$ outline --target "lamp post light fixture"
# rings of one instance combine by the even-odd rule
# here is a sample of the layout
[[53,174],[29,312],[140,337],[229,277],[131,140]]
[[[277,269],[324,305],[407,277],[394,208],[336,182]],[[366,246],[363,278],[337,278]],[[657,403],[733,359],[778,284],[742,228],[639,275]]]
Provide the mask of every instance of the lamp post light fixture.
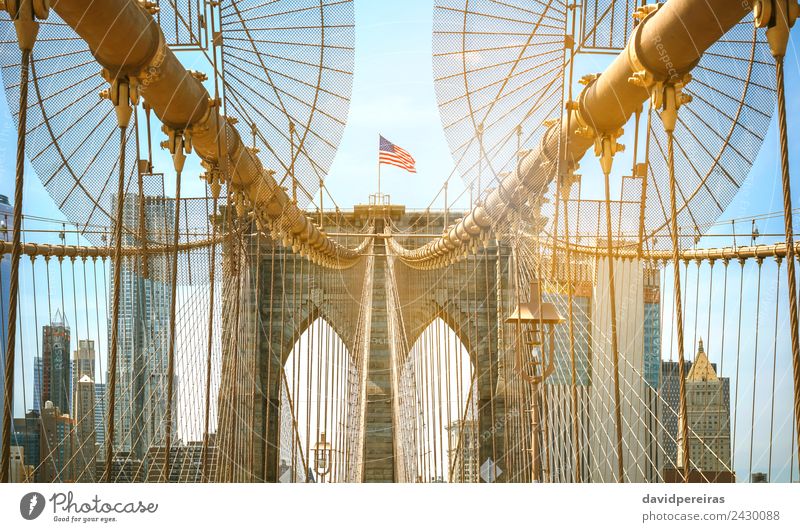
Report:
[[[541,434],[540,421],[539,395],[541,391],[540,386],[554,370],[554,326],[564,321],[553,303],[542,301],[539,281],[531,281],[530,302],[520,304],[505,321],[516,326],[516,352],[514,370],[521,378],[531,385],[532,482],[539,482],[543,479],[541,458],[540,441]],[[524,333],[530,339],[526,342],[530,347],[530,359],[524,360],[521,342]],[[544,352],[544,337],[545,327],[547,327],[549,349],[546,358]]]
[[324,478],[330,471],[332,460],[333,449],[331,443],[327,441],[325,432],[321,432],[320,439],[312,449],[313,451],[315,471],[322,481]]

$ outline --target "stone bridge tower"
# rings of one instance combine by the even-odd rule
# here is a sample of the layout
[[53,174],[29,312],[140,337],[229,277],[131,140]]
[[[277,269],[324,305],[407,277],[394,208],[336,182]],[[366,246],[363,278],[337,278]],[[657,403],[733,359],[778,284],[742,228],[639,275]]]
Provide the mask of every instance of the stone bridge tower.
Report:
[[351,450],[356,458],[346,480],[372,482],[414,482],[399,464],[398,431],[393,368],[401,365],[409,350],[425,328],[438,318],[447,323],[469,353],[477,384],[477,420],[479,431],[479,463],[495,464],[501,473],[496,481],[522,480],[522,463],[510,463],[504,435],[509,421],[525,423],[525,412],[509,411],[503,391],[503,370],[510,346],[502,321],[513,309],[509,284],[509,251],[492,240],[485,249],[449,266],[433,270],[419,270],[405,264],[387,251],[385,231],[398,234],[397,242],[407,247],[417,247],[463,215],[459,212],[409,211],[398,205],[361,205],[348,212],[325,212],[325,230],[352,249],[363,241],[363,228],[372,228],[371,252],[348,268],[336,270],[315,265],[250,227],[243,231],[237,245],[224,250],[225,271],[242,270],[241,284],[223,284],[223,365],[219,404],[219,442],[221,481],[277,481],[279,477],[281,370],[297,340],[313,321],[321,317],[342,338],[359,373],[362,418],[348,419],[348,427],[360,448]]

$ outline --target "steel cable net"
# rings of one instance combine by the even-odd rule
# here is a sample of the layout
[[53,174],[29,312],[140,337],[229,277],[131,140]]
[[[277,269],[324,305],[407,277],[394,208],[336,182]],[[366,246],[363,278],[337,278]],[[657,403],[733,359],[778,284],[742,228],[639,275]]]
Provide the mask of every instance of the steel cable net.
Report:
[[[692,80],[684,90],[693,100],[680,108],[675,133],[675,172],[677,179],[678,234],[701,235],[726,209],[747,177],[768,130],[775,104],[775,79],[774,64],[763,30],[754,28],[752,16],[748,16],[708,49],[692,72]],[[650,238],[649,247],[669,248],[669,168],[667,164],[667,140],[660,120],[654,115],[651,123],[648,177],[645,212],[645,238]],[[681,238],[681,245],[694,243],[693,236]],[[656,246],[652,245],[652,238],[657,238]]]
[[[298,204],[306,206],[329,168],[342,133],[349,103],[353,60],[353,2],[245,2],[226,2],[221,8],[219,44],[223,47],[221,76],[229,115],[239,121],[237,128],[245,143],[255,135],[263,166],[276,171],[275,179],[290,188],[292,170],[299,183]],[[52,10],[47,20],[42,21],[32,59],[26,150],[28,158],[42,183],[68,221],[75,223],[93,245],[108,244],[99,238],[103,228],[113,227],[115,213],[112,207],[118,184],[119,131],[113,105],[97,94],[108,87],[88,46]],[[196,0],[160,1],[161,11],[156,15],[167,42],[173,49],[207,50],[208,12]],[[9,110],[16,123],[19,113],[20,57],[14,26],[4,17],[0,23],[3,79]],[[125,194],[138,194],[137,160],[147,152],[144,114],[140,109],[128,128],[125,155]],[[154,143],[162,138],[157,121],[152,123]],[[294,143],[289,140],[289,121],[294,124]],[[136,229],[125,226],[124,231],[133,234]],[[140,142],[137,147],[137,125]]]
[[201,0],[156,0],[159,11],[154,15],[165,36],[165,40],[172,48],[201,48],[207,44],[207,26],[205,9],[201,4]]
[[[562,1],[539,2],[482,0],[467,2],[460,0],[437,0],[434,12],[433,51],[433,66],[436,93],[445,134],[458,169],[467,186],[476,185],[481,192],[503,173],[514,170],[519,139],[522,149],[536,146],[545,129],[544,120],[560,116],[567,9]],[[521,137],[517,138],[518,126]]]
[[580,45],[581,49],[619,50],[623,48],[627,42],[634,27],[633,20],[630,15],[635,8],[646,3],[652,3],[645,0],[596,0],[583,3],[584,7],[581,11],[581,26]]
[[[112,194],[117,192],[119,169],[119,130],[114,109],[110,102],[99,98],[98,93],[109,85],[100,75],[100,68],[84,41],[78,38],[73,30],[51,12],[48,20],[40,22],[39,36],[31,58],[29,101],[26,142],[28,160],[55,203],[68,220],[77,224],[82,231],[113,226]],[[0,21],[3,80],[9,109],[14,122],[18,125],[20,77],[20,56],[14,27],[10,20],[4,18]],[[137,190],[136,168],[137,150],[133,122],[128,129],[125,156],[125,191],[131,193]],[[93,244],[101,244],[98,234],[87,233],[86,237]]]
[[352,1],[281,1],[245,0],[225,3],[221,8],[221,28],[224,41],[222,66],[228,116],[238,119],[238,129],[245,143],[256,147],[264,167],[275,170],[275,178],[282,186],[292,189],[293,173],[298,183],[297,200],[302,207],[310,202],[331,165],[346,122],[352,84],[354,29],[354,12]]
[[[674,135],[674,167],[677,180],[677,196],[679,243],[680,247],[693,246],[726,209],[747,177],[768,130],[775,102],[774,65],[763,31],[754,29],[752,17],[748,16],[705,52],[696,67],[691,71],[692,79],[683,90],[693,100],[681,106]],[[640,242],[645,249],[667,249],[671,246],[669,228],[669,172],[667,139],[658,111],[645,109],[640,118],[639,163],[647,167],[646,176],[622,177],[618,201],[611,199],[612,235],[618,245],[638,246]],[[580,185],[573,185],[570,191],[568,218],[571,243],[589,245],[602,244],[606,238],[606,222],[603,203],[580,196]],[[540,211],[547,221],[546,232],[563,241],[565,233],[564,202],[554,203],[544,203]],[[631,156],[618,154],[614,162],[615,172],[630,174]],[[534,181],[551,180],[555,177],[539,175],[544,171],[554,173],[555,167],[542,166]],[[632,132],[636,129],[632,121],[625,126]]]

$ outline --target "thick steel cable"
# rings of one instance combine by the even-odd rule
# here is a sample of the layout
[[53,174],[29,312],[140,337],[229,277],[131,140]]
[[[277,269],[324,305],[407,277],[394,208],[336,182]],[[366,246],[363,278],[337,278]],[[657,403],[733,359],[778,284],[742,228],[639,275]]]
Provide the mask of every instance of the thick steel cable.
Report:
[[[209,280],[209,311],[206,366],[206,384],[205,395],[203,445],[201,459],[201,477],[203,482],[209,482],[208,471],[208,458],[209,436],[211,382],[212,370],[212,356],[214,313],[215,281],[216,265],[216,245],[212,243],[211,250]],[[212,217],[215,217],[217,212],[218,194],[214,193],[213,204]],[[216,236],[217,221],[212,219],[212,242]]]
[[[179,167],[176,171],[176,184],[174,226],[174,249],[172,260],[170,306],[169,341],[167,355],[168,359],[167,376],[167,392],[165,418],[165,456],[162,473],[164,482],[169,482],[170,478],[172,431],[172,412],[174,369],[176,309],[177,299],[177,274],[179,250],[178,250],[180,222],[181,183],[182,171]],[[176,149],[183,150],[182,145]]]
[[572,268],[569,244],[570,240],[568,203],[571,195],[571,186],[568,186],[566,196],[564,200],[564,216],[566,248],[566,273],[568,304],[568,323],[571,377],[571,385],[572,433],[574,457],[574,478],[576,483],[581,483],[581,468],[579,440],[579,431],[577,409],[577,376],[575,355],[574,302],[574,290]]
[[28,83],[31,48],[21,48],[20,99],[16,161],[14,220],[12,239],[13,244],[10,270],[8,323],[4,375],[4,394],[2,448],[0,452],[0,482],[6,483],[10,481],[10,454],[13,407],[13,400],[17,315],[19,288],[19,263],[22,252],[21,237],[26,130],[27,126]]
[[776,372],[777,366],[777,349],[778,327],[780,308],[780,272],[783,260],[779,258],[775,260],[777,264],[776,283],[776,291],[775,314],[773,340],[773,361],[772,376],[771,399],[770,424],[770,438],[768,460],[768,479],[772,479],[772,467],[774,431],[775,395]]
[[[795,420],[795,426],[800,428],[800,332],[798,328],[798,314],[797,291],[795,268],[792,216],[792,209],[787,127],[784,73],[784,56],[777,56],[775,60],[776,64],[777,99],[780,150],[786,248],[790,325],[794,386],[794,395],[793,399]],[[800,437],[797,441],[797,455],[800,460]]]
[[106,448],[105,469],[102,482],[110,482],[114,460],[113,452],[115,432],[114,424],[115,420],[116,382],[119,333],[119,318],[122,247],[122,238],[125,176],[126,131],[128,127],[120,127],[120,146],[116,217],[114,228],[114,245],[112,310],[111,325],[112,329],[109,350],[109,364],[108,401],[107,405],[108,411],[106,437]]
[[683,482],[688,482],[690,469],[689,460],[688,422],[686,414],[685,362],[683,321],[678,243],[676,192],[677,185],[674,166],[674,131],[667,128],[668,160],[670,190],[671,230],[674,296],[677,334],[678,361],[679,379],[679,423],[681,431],[683,462]]
[[612,254],[612,235],[610,201],[610,174],[604,171],[606,230],[607,240],[606,244],[607,248],[609,295],[611,327],[611,340],[614,386],[614,411],[616,430],[617,472],[617,482],[624,483],[624,467],[622,431],[621,406],[619,372],[619,359],[616,302],[614,267],[613,261],[615,260]]
[[755,420],[756,416],[755,411],[757,388],[758,349],[760,313],[762,274],[763,259],[757,259],[758,273],[755,318],[754,348],[753,369],[753,378],[752,387],[753,385],[751,408],[751,424],[749,448],[749,473],[748,478],[752,480],[753,464],[753,453]]

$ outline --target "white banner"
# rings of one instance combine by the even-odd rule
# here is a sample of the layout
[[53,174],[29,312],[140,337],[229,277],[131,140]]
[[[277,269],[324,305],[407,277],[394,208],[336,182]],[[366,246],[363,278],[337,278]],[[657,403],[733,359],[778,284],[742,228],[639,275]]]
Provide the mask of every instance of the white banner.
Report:
[[249,530],[306,529],[314,527],[354,530],[459,530],[530,530],[545,526],[574,529],[613,530],[800,530],[800,484],[713,485],[693,484],[560,485],[556,484],[496,485],[346,485],[312,484],[285,485],[245,484],[0,484],[0,522],[4,531],[70,530],[149,531],[173,529],[182,532],[193,530],[236,532]]

